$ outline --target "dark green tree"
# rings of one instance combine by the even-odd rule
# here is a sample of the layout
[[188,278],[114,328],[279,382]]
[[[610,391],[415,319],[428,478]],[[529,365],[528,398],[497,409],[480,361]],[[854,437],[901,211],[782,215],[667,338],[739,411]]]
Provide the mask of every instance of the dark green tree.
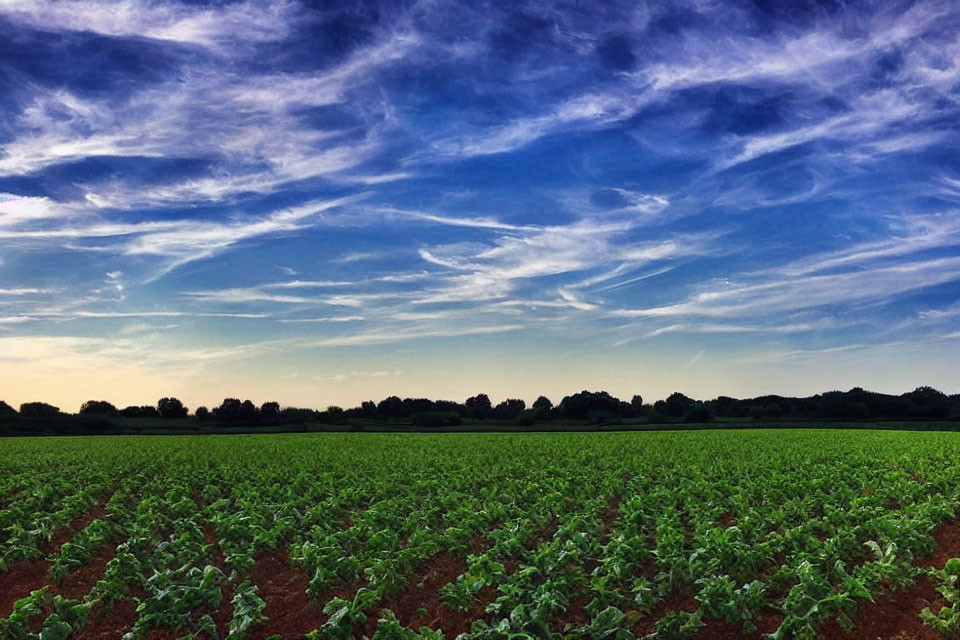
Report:
[[22,417],[29,418],[49,418],[57,416],[60,412],[59,408],[49,404],[41,402],[22,403],[18,411]]
[[273,401],[263,403],[260,408],[260,419],[264,422],[272,423],[277,421],[279,419],[280,411],[280,406],[278,402]]
[[88,400],[80,407],[79,414],[82,415],[107,415],[114,416],[119,414],[118,408],[106,401]]
[[15,417],[19,414],[15,409],[4,401],[0,401],[0,419],[5,418],[10,418]]
[[490,416],[492,411],[492,404],[487,394],[481,393],[466,400],[465,405],[475,418],[482,420]]
[[157,410],[161,418],[176,419],[181,419],[186,417],[188,413],[187,407],[178,399],[174,397],[164,397],[159,400],[157,404]]
[[241,401],[236,398],[225,398],[222,402],[220,406],[215,408],[213,412],[214,417],[218,423],[225,424],[236,424],[240,422],[241,416]]

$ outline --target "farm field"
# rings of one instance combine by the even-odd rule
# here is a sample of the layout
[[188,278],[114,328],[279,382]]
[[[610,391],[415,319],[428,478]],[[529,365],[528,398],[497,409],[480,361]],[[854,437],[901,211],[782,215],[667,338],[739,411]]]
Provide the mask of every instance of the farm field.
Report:
[[306,434],[164,437],[0,438],[0,640],[25,638],[62,639],[288,638],[401,640],[542,638],[681,639],[947,638],[960,631],[960,547],[960,433],[770,429],[727,432],[472,434]]

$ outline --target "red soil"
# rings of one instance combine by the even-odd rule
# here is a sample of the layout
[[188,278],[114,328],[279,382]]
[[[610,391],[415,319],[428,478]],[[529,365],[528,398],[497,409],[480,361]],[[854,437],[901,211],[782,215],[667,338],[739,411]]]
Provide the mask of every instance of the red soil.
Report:
[[[72,635],[72,640],[115,640],[121,637],[132,628],[138,617],[136,612],[137,602],[133,600],[122,600],[114,603],[111,611],[106,611],[99,605],[95,606],[85,627]],[[140,598],[146,595],[140,592]]]
[[914,585],[904,590],[886,593],[876,598],[874,603],[863,603],[851,617],[853,624],[853,631],[847,633],[832,619],[821,626],[818,636],[821,640],[851,640],[855,638],[865,638],[885,640],[904,637],[914,640],[942,640],[939,634],[932,629],[924,625],[918,615],[924,607],[929,607],[935,612],[946,603],[935,588],[935,584],[926,576],[920,576]]
[[59,587],[54,589],[59,594],[69,599],[81,600],[88,594],[104,574],[108,563],[117,555],[117,545],[110,544],[99,549],[90,561],[67,576]]
[[149,640],[177,640],[185,635],[184,632],[170,629],[155,629],[147,634],[146,639]]
[[258,588],[257,595],[267,603],[263,614],[269,619],[252,631],[252,638],[265,638],[276,633],[285,638],[299,638],[321,626],[329,617],[322,612],[323,605],[334,597],[352,599],[360,585],[335,587],[319,598],[317,603],[312,602],[305,593],[310,581],[304,572],[291,566],[286,551],[276,551],[258,558],[248,577]]
[[533,535],[527,542],[525,546],[529,550],[535,550],[539,544],[543,542],[548,542],[553,539],[554,536],[559,528],[559,524],[554,517],[547,525]]
[[933,535],[937,545],[937,551],[924,563],[928,566],[932,566],[939,569],[944,567],[948,560],[956,557],[960,557],[960,519],[956,519],[941,525],[934,530]]
[[754,632],[747,634],[743,633],[741,624],[729,623],[723,620],[704,619],[705,626],[701,628],[697,636],[697,640],[764,640],[767,634],[772,634],[778,629],[783,620],[783,615],[773,610],[761,612],[753,622],[757,628]]
[[12,566],[8,572],[0,574],[3,581],[0,587],[0,618],[6,618],[12,613],[14,604],[22,598],[27,596],[32,592],[52,583],[48,574],[49,563],[44,559],[39,559],[17,563]]
[[769,610],[761,611],[754,620],[754,623],[757,628],[757,632],[763,634],[771,634],[775,633],[782,623],[784,619],[784,615],[778,611],[770,609]]
[[649,613],[645,615],[633,626],[632,631],[639,637],[649,634],[653,631],[655,623],[666,614],[672,612],[694,612],[699,608],[700,604],[690,593],[682,593],[672,595],[656,605]]
[[763,636],[758,633],[747,635],[742,633],[740,625],[732,624],[722,620],[705,619],[705,626],[701,628],[697,636],[697,640],[741,640],[749,638],[751,640],[760,640]]
[[492,543],[485,535],[472,539],[468,546],[469,553],[473,555],[480,555],[492,547]]
[[570,600],[564,613],[556,617],[551,623],[551,628],[557,631],[561,631],[568,625],[573,627],[588,623],[590,619],[589,613],[585,610],[585,606],[590,602],[591,598],[584,595],[580,595]]
[[735,517],[731,513],[727,512],[722,514],[718,520],[717,526],[725,529],[735,525],[737,521]]
[[[58,593],[48,574],[50,563],[44,558],[20,562],[11,566],[8,572],[0,572],[0,618],[8,617],[17,601],[48,585],[52,593]],[[57,531],[49,542],[40,547],[45,557],[54,552],[92,522],[106,513],[104,506],[101,502],[95,506],[86,514],[76,519],[67,526]],[[100,574],[91,576],[89,571],[83,571],[83,579],[68,579],[65,583],[65,588],[69,583],[70,593],[74,593],[85,586],[87,590],[96,583],[103,571],[103,565],[100,565]]]
[[512,574],[518,571],[520,567],[520,562],[515,559],[507,559],[502,561],[503,566],[504,565],[507,575]]
[[[935,613],[947,603],[936,589],[935,581],[926,576],[920,576],[912,587],[899,591],[888,592],[876,597],[875,602],[863,602],[852,616],[853,629],[851,633],[845,633],[833,619],[821,626],[819,636],[820,640],[863,638],[886,640],[942,640],[938,633],[923,624],[918,614],[927,606]],[[915,560],[914,566],[930,566],[941,569],[949,559],[960,556],[960,519],[956,519],[939,526],[933,533],[938,549],[928,558]]]
[[[438,590],[467,571],[465,559],[448,553],[441,553],[430,559],[426,567],[420,572],[410,577],[406,589],[398,595],[385,599],[378,608],[392,610],[401,624],[415,630],[425,626],[443,630],[445,637],[454,638],[459,634],[468,631],[472,623],[483,616],[486,608],[493,596],[493,589],[486,589],[481,591],[472,608],[465,612],[458,612],[448,608],[439,601]],[[372,635],[376,627],[378,615],[369,615],[366,630],[367,635]]]

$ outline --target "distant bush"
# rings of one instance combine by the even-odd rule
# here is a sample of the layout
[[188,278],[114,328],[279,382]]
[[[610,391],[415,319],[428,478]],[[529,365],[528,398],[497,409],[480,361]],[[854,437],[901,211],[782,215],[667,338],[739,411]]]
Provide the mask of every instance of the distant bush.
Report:
[[697,402],[689,406],[688,406],[683,415],[683,420],[688,423],[695,423],[708,422],[712,420],[713,416],[708,406],[701,402]]
[[507,399],[496,406],[493,410],[494,417],[509,420],[516,420],[521,413],[526,410],[526,404],[524,400],[520,399]]
[[666,416],[678,418],[683,417],[690,408],[694,405],[696,401],[679,392],[674,392],[664,400],[660,400],[653,404],[656,410],[660,413]]
[[18,413],[15,409],[4,401],[0,401],[0,419],[16,417]]
[[187,417],[188,410],[179,399],[171,397],[167,397],[159,399],[157,406],[157,410],[161,418],[176,419],[181,419]]
[[106,401],[89,400],[82,405],[79,411],[79,415],[98,415],[115,416],[119,414],[118,409],[112,404]]
[[49,404],[41,402],[22,403],[19,410],[20,415],[25,418],[49,418],[58,416],[60,412],[59,408]]
[[160,414],[155,407],[148,405],[143,406],[130,406],[126,407],[120,411],[120,415],[127,418],[158,418]]
[[344,421],[344,410],[338,406],[328,406],[326,410],[323,414],[322,420],[330,424],[338,424]]
[[444,419],[440,414],[434,413],[421,413],[413,416],[412,423],[414,426],[426,428],[438,428],[444,426]]
[[286,407],[280,411],[279,420],[281,424],[302,424],[316,419],[317,412],[311,409],[298,408],[292,407]]
[[445,426],[457,426],[462,424],[462,418],[455,412],[428,412],[412,415],[412,425],[424,428],[437,428]]
[[278,402],[266,402],[261,405],[259,412],[261,421],[267,423],[274,423],[279,419],[280,413],[280,407]]
[[651,407],[646,414],[648,423],[655,424],[660,424],[666,421],[665,417],[654,407]]
[[482,420],[489,418],[493,410],[491,402],[487,394],[481,393],[467,399],[464,404],[467,409],[474,418]]
[[633,409],[629,404],[614,397],[605,391],[592,392],[585,390],[578,393],[564,397],[557,407],[558,414],[564,418],[582,419],[587,418],[599,422],[607,421],[610,417],[623,417],[632,415]]

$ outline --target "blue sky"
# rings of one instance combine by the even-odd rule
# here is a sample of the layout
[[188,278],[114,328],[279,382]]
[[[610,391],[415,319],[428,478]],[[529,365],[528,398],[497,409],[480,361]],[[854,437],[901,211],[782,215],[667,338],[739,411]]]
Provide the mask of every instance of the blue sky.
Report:
[[925,383],[956,393],[960,332],[960,10],[955,1],[850,3],[704,1],[685,3],[496,2],[312,3],[3,0],[0,7],[0,375],[8,403],[47,398],[72,411],[88,397],[143,404],[170,393],[209,406],[227,395],[316,407],[398,395],[462,398],[483,390],[494,398],[560,396],[586,388],[655,399],[677,389],[694,396],[810,393],[858,385],[897,393]]

